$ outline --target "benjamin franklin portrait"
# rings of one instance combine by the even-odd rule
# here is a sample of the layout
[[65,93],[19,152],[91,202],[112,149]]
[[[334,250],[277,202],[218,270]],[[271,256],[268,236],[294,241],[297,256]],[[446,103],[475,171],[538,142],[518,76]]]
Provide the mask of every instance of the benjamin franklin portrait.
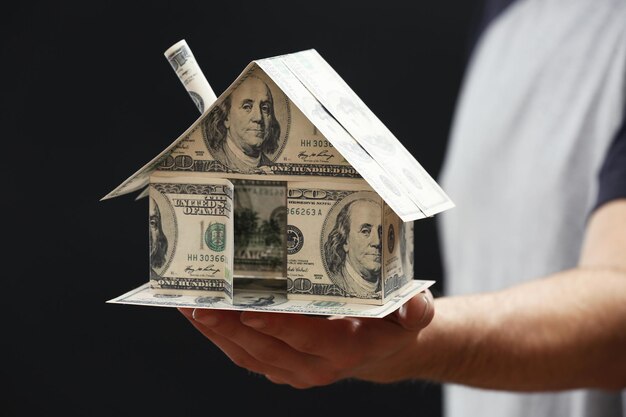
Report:
[[342,207],[337,216],[333,227],[324,243],[324,255],[326,264],[331,280],[349,296],[361,298],[379,298],[381,287],[382,245],[381,203],[375,199],[360,198],[350,201]]
[[247,75],[236,88],[210,111],[202,126],[205,141],[213,157],[229,169],[236,172],[247,173],[269,173],[269,166],[275,164],[270,156],[279,149],[282,128],[276,115],[274,97],[268,83],[255,75]]

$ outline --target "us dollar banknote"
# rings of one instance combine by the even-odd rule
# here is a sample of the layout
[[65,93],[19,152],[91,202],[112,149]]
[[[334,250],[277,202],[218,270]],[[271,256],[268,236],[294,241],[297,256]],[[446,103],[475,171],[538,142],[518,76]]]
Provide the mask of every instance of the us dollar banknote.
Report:
[[286,278],[286,229],[287,217],[286,196],[287,190],[285,182],[252,180],[236,180],[232,180],[234,187],[234,270],[236,276],[251,276],[269,278]]
[[308,175],[351,178],[360,178],[359,174],[333,146],[262,70],[255,67],[246,73],[220,97],[214,105],[191,130],[184,135],[173,149],[158,161],[156,169],[161,170],[224,173],[250,175]]
[[149,192],[149,212],[150,282],[152,288],[179,294],[210,294],[232,299],[233,275],[233,186],[228,180],[202,177],[197,175],[175,175],[156,172],[151,177]]
[[[256,69],[249,72],[238,85],[232,86],[231,90],[201,123],[200,128],[188,135],[179,146],[174,149],[171,156],[163,159],[158,170],[186,170],[251,174],[271,174],[328,175],[333,172],[342,177],[360,177],[333,146],[286,96],[263,71]],[[213,90],[185,40],[181,40],[169,48],[165,55],[202,114],[205,108],[199,106],[196,96],[201,96],[201,102],[210,107],[216,99]],[[291,146],[287,146],[287,141],[291,137]],[[293,146],[300,139],[299,146]]]
[[331,184],[324,186],[312,183],[295,183],[289,183],[287,209],[289,222],[287,229],[288,276],[287,287],[290,298],[342,300],[348,299],[355,303],[383,304],[388,297],[408,282],[408,273],[404,270],[400,251],[405,248],[400,243],[402,221],[367,184]]
[[173,45],[164,52],[165,56],[201,114],[216,100],[216,96],[213,90],[196,60],[187,42],[183,39]]
[[[181,294],[164,294],[157,289],[150,288],[147,283],[120,296],[107,301],[106,303],[177,308],[194,308],[264,312],[314,315],[340,317],[359,317],[382,318],[396,310],[413,296],[433,285],[435,281],[427,281],[413,280],[399,291],[383,305],[376,305],[353,303],[342,301],[312,300],[301,300],[287,299],[284,292],[269,291],[253,289],[235,290],[235,296],[233,302],[227,301],[221,297],[185,295]],[[255,285],[259,280],[254,280]]]

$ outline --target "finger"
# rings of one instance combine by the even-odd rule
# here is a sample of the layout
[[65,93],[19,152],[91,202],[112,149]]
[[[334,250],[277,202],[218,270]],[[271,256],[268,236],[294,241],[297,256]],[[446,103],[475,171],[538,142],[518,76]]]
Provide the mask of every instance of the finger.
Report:
[[417,331],[427,326],[432,320],[434,316],[434,301],[432,293],[428,289],[423,292],[416,295],[409,300],[396,311],[388,316],[388,320],[395,322],[407,330],[412,331]]
[[395,343],[396,339],[392,333],[398,331],[398,326],[385,320],[373,319],[344,318],[331,320],[313,316],[249,312],[243,312],[240,319],[244,324],[284,342],[295,350],[328,359],[342,357],[358,360],[355,352],[363,352],[363,343],[367,344],[369,353],[375,353],[382,349],[386,349],[390,343]]
[[253,372],[265,375],[273,375],[273,378],[281,381],[290,380],[295,380],[294,375],[287,371],[259,361],[246,352],[243,348],[224,337],[203,326],[201,322],[197,321],[193,318],[193,309],[188,309],[189,311],[182,312],[185,316],[195,328],[219,348],[232,362],[238,366]]
[[192,318],[193,312],[196,309],[192,308],[185,308],[179,307],[178,310],[179,311],[187,318]]
[[284,385],[286,382],[278,377],[274,375],[268,374],[270,375],[265,375],[267,379],[276,384]]
[[259,362],[287,371],[298,370],[301,375],[312,375],[319,371],[320,367],[324,365],[320,358],[295,350],[282,341],[258,331],[243,324],[237,316],[225,314],[230,312],[213,310],[205,311],[196,311],[195,320],[213,332],[239,346]]

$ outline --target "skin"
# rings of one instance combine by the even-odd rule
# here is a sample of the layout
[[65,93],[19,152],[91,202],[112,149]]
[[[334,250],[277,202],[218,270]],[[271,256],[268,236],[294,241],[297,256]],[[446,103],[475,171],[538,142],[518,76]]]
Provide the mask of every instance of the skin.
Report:
[[380,210],[380,206],[374,202],[366,201],[357,201],[350,209],[350,232],[343,248],[346,253],[346,261],[350,263],[363,278],[370,282],[375,282],[380,278],[381,260],[381,236],[382,230]]
[[267,86],[259,79],[254,77],[250,77],[243,82],[237,89],[233,91],[231,98],[231,107],[227,119],[223,122],[233,140],[233,143],[248,156],[258,157],[266,135],[266,128],[269,124],[272,103],[269,96]]
[[377,382],[390,382],[413,379],[449,382],[497,390],[544,391],[580,388],[621,389],[626,387],[626,242],[626,199],[620,199],[603,205],[594,212],[588,224],[582,252],[577,267],[496,292],[456,297],[440,297],[434,303],[429,293],[418,295],[405,304],[400,311],[384,319],[359,319],[347,318],[332,320],[287,314],[180,309],[194,326],[221,349],[235,364],[264,375],[272,382],[303,388],[330,384],[343,379],[354,378]]

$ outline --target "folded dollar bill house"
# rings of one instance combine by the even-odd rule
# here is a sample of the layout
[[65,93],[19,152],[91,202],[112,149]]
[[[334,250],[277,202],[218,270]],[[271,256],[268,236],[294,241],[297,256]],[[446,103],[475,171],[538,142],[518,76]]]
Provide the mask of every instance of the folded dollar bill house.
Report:
[[161,294],[218,297],[231,304],[239,282],[274,283],[291,300],[339,301],[349,303],[383,305],[413,280],[413,221],[432,216],[453,206],[452,201],[398,140],[315,50],[306,51],[253,61],[218,99],[205,109],[201,117],[167,148],[106,196],[102,200],[137,191],[149,198],[150,264],[149,288]]

